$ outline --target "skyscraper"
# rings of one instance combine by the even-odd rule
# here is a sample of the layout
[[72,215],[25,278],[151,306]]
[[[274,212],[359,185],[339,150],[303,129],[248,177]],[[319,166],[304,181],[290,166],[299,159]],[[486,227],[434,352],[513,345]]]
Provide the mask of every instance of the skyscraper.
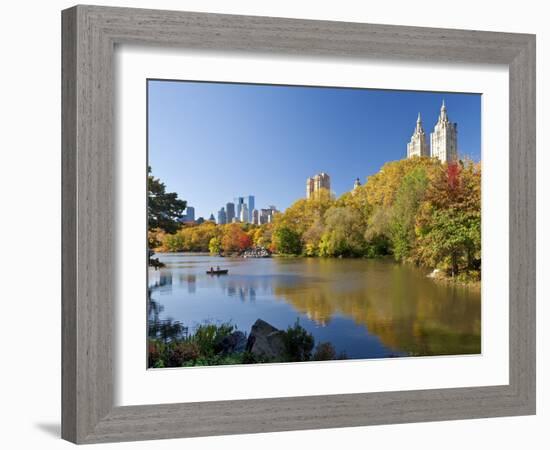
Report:
[[195,220],[195,211],[194,207],[190,206],[187,206],[185,212],[185,213],[180,220],[182,222],[188,223],[189,222],[194,222]]
[[323,172],[319,173],[312,177],[306,179],[306,198],[311,198],[315,197],[319,193],[321,189],[325,189],[330,192],[330,176]]
[[407,145],[407,157],[410,158],[414,156],[429,156],[430,152],[425,133],[422,125],[421,116],[418,112],[418,116],[415,130],[411,138],[411,140]]
[[445,104],[443,100],[438,120],[431,135],[431,157],[435,157],[439,158],[441,162],[449,162],[458,160],[457,147],[457,124],[449,121]]
[[217,223],[222,225],[227,223],[227,217],[226,212],[224,207],[222,207],[218,212],[218,219]]
[[248,218],[248,222],[252,223],[253,222],[252,218],[253,220],[252,214],[255,208],[255,199],[253,195],[249,195],[247,198]]
[[231,202],[228,202],[226,205],[226,219],[227,223],[232,223],[234,218],[236,217],[235,214],[235,204]]
[[246,203],[243,203],[241,206],[239,218],[240,222],[246,223],[249,222],[249,217],[248,208]]
[[236,199],[235,197],[236,209],[236,216],[238,220],[241,220],[241,214],[242,208],[244,204],[244,197],[237,197]]
[[272,223],[274,215],[279,212],[278,211],[275,206],[271,205],[267,208],[263,208],[260,210],[259,217],[259,224],[261,224]]
[[260,225],[260,212],[256,209],[255,208],[252,212],[252,223],[255,225]]

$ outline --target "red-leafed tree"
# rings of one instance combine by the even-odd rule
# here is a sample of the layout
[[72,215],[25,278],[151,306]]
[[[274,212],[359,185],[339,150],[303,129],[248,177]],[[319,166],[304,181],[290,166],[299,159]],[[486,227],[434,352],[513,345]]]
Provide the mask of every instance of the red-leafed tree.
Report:
[[458,162],[450,162],[447,167],[447,182],[449,189],[454,190],[459,187],[461,166]]
[[223,236],[221,241],[223,250],[226,253],[230,253],[239,252],[244,250],[248,248],[252,245],[252,241],[250,237],[242,228],[239,224],[230,224],[224,227]]

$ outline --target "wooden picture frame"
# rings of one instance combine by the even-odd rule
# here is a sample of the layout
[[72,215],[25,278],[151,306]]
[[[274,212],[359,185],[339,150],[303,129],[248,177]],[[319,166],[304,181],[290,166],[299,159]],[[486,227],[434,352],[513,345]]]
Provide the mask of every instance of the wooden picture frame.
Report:
[[[62,437],[76,443],[88,443],[279,431],[535,414],[535,35],[257,17],[89,6],[76,6],[62,12],[62,213]],[[510,216],[509,341],[509,385],[495,386],[245,400],[113,407],[113,358],[114,263],[113,259],[114,207],[113,68],[114,45],[126,43],[198,49],[339,57],[404,59],[418,61],[506,64],[509,69]]]

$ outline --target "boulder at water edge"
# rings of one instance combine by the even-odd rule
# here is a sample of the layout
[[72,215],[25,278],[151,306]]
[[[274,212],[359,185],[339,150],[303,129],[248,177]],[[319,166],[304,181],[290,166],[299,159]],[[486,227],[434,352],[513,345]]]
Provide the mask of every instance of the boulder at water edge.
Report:
[[263,320],[259,319],[253,324],[247,343],[247,350],[256,355],[271,358],[278,358],[283,356],[285,352],[285,346],[283,338],[284,333]]

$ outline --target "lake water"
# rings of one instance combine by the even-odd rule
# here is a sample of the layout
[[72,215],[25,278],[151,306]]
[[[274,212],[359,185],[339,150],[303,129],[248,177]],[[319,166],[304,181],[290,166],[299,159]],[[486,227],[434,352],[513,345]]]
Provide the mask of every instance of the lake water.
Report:
[[[253,323],[260,318],[280,329],[285,329],[299,319],[301,325],[314,335],[316,343],[327,341],[332,343],[338,352],[345,352],[349,358],[377,358],[395,356],[469,354],[480,353],[481,302],[479,289],[439,283],[426,277],[427,271],[385,260],[300,258],[275,258],[257,259],[227,258],[177,253],[155,254],[167,266],[157,271],[150,269],[149,278],[152,299],[162,306],[160,319],[172,318],[193,329],[197,325],[206,321],[217,323],[229,321],[248,334]],[[211,276],[204,273],[211,267],[229,268],[229,274],[224,276]]]

